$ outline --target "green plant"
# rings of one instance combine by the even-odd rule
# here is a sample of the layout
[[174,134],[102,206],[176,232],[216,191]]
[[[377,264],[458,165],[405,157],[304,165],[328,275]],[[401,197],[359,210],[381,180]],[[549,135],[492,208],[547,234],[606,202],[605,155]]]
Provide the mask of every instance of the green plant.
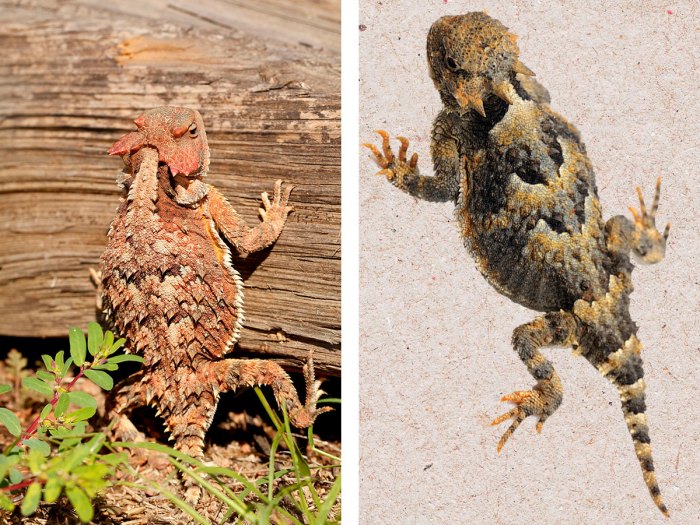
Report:
[[[341,466],[339,458],[317,449],[313,446],[313,427],[308,429],[309,443],[312,449],[334,461],[331,465],[310,466],[298,446],[290,427],[289,419],[284,409],[281,419],[270,405],[259,388],[254,388],[276,430],[269,456],[269,476],[251,481],[230,468],[206,465],[189,456],[167,446],[155,443],[117,443],[110,445],[133,449],[141,448],[163,453],[182,475],[216,498],[227,510],[218,523],[250,523],[256,525],[264,525],[281,522],[298,525],[308,524],[321,525],[340,522],[339,516],[331,522],[327,517],[339,499],[341,487],[341,475],[337,476],[327,493],[322,498],[316,489],[312,470],[337,469]],[[134,488],[145,490],[150,488],[157,490],[192,519],[196,523],[206,525],[211,523],[191,505],[157,483],[141,476],[132,468],[131,474],[141,480],[135,483],[125,483]],[[282,441],[286,446],[292,461],[292,467],[275,470],[275,458]],[[227,479],[245,487],[240,493],[234,493],[228,486]],[[337,403],[338,399],[325,399],[320,402]]]
[[[117,467],[126,464],[126,454],[114,452],[101,454],[106,438],[105,433],[86,433],[87,420],[95,414],[97,403],[94,397],[84,392],[74,390],[77,381],[83,376],[107,391],[113,387],[113,380],[108,373],[117,370],[119,364],[128,361],[142,362],[142,358],[132,355],[115,353],[125,344],[123,339],[115,340],[111,331],[103,332],[98,323],[89,323],[87,341],[83,332],[75,327],[69,330],[70,356],[66,358],[64,351],[59,351],[55,356],[41,355],[45,368],[21,379],[22,386],[42,396],[48,401],[40,412],[23,432],[18,417],[6,407],[0,407],[0,422],[15,439],[0,455],[0,508],[10,512],[15,508],[10,493],[25,490],[20,509],[24,516],[34,513],[41,501],[52,503],[64,492],[81,520],[86,523],[91,520],[94,513],[91,500],[101,489],[107,486]],[[0,395],[12,391],[12,385],[0,385]]]

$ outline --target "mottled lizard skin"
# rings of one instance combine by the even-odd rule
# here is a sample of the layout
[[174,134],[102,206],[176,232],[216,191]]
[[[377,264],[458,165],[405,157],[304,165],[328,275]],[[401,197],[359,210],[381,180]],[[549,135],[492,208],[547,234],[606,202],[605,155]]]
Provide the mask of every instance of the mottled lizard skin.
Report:
[[134,121],[138,128],[115,143],[108,153],[122,156],[126,167],[118,182],[125,193],[110,228],[98,283],[98,299],[106,322],[127,340],[127,350],[144,357],[143,367],[117,387],[108,407],[110,416],[118,418],[114,431],[124,440],[143,438],[127,417],[131,409],[148,404],[162,417],[177,449],[199,458],[203,456],[205,434],[211,423],[221,393],[252,385],[270,385],[280,406],[285,405],[294,426],[307,427],[328,408],[316,409],[316,401],[321,393],[315,380],[311,356],[304,369],[307,389],[306,403],[302,404],[287,373],[272,361],[257,359],[225,359],[237,341],[244,318],[242,280],[232,264],[231,247],[245,254],[263,249],[276,241],[292,208],[288,203],[291,186],[282,191],[282,181],[276,181],[272,198],[262,193],[261,223],[249,228],[224,197],[204,180],[208,172],[209,152],[202,118],[197,111],[178,107],[161,107],[148,111]]
[[534,73],[520,61],[516,37],[498,21],[481,12],[440,18],[431,26],[426,43],[431,76],[444,104],[433,124],[431,150],[435,176],[419,176],[416,155],[407,158],[408,140],[401,136],[398,156],[391,151],[388,134],[382,130],[382,151],[369,143],[381,172],[394,186],[416,197],[431,201],[455,203],[461,237],[482,274],[499,293],[544,315],[514,330],[512,344],[536,382],[532,390],[516,392],[502,398],[516,406],[492,423],[511,422],[498,445],[498,451],[527,416],[538,417],[537,432],[561,404],[563,391],[559,376],[539,349],[549,346],[570,347],[585,358],[616,386],[645,482],[656,505],[667,516],[655,475],[646,415],[644,375],[636,327],[629,314],[629,297],[632,290],[630,252],[642,263],[658,263],[664,256],[669,227],[661,234],[654,226],[659,200],[660,180],[657,184],[652,208],[647,211],[639,188],[640,211],[631,208],[633,220],[618,215],[604,222],[594,174],[578,131],[550,107],[548,91],[533,79]]

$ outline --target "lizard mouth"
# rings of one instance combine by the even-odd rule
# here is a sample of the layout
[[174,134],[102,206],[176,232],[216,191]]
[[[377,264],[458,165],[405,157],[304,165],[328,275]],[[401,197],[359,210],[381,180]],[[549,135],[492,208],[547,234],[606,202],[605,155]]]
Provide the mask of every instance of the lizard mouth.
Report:
[[197,181],[201,181],[205,175],[201,169],[189,174],[186,174],[175,172],[165,163],[160,164],[167,166],[169,176],[172,182],[176,185],[181,186],[187,189],[192,182]]
[[178,204],[190,206],[199,202],[208,192],[208,186],[202,179],[206,174],[205,170],[200,169],[195,172],[186,175],[181,173],[174,174],[170,167],[164,161],[159,164],[166,168],[169,182],[166,186],[165,190]]

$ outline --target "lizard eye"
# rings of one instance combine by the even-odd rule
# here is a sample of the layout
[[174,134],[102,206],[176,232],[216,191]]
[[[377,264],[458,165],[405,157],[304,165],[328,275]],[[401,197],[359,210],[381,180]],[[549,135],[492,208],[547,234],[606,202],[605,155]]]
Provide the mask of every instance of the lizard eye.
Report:
[[450,70],[455,71],[456,71],[458,66],[456,62],[453,58],[448,56],[445,60],[447,66]]
[[198,135],[198,131],[197,127],[195,123],[191,124],[188,130],[189,134],[191,138],[196,138]]

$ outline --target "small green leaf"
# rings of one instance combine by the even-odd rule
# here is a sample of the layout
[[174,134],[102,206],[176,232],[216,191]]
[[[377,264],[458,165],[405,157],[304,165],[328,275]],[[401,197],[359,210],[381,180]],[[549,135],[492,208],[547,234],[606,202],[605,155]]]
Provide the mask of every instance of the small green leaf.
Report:
[[124,362],[137,362],[142,363],[144,359],[141,356],[129,354],[122,354],[113,356],[108,359],[108,362],[111,363],[118,364]]
[[40,420],[47,418],[53,408],[53,406],[51,403],[47,403],[49,404],[45,405],[40,414]]
[[73,391],[68,394],[70,402],[80,407],[96,407],[97,403],[96,399],[92,396],[82,391]]
[[57,354],[55,358],[56,367],[60,370],[62,370],[64,365],[64,351],[62,350],[57,353]]
[[[0,454],[0,483],[3,481],[7,474],[11,465],[11,464],[7,456]],[[0,491],[1,494],[3,492],[1,491]]]
[[99,350],[102,344],[103,340],[103,334],[101,326],[97,322],[92,322],[88,324],[88,349],[91,355],[95,356]]
[[109,465],[97,462],[87,465],[82,465],[77,467],[73,470],[74,478],[78,484],[87,494],[91,498],[95,497],[99,491],[106,487],[109,483],[104,477],[113,472]]
[[26,388],[30,389],[47,396],[53,396],[53,390],[52,386],[41,380],[34,377],[25,377],[22,381],[22,385]]
[[97,409],[93,407],[83,407],[65,416],[72,421],[83,421],[88,419],[94,415]]
[[299,472],[299,474],[302,479],[311,477],[310,469],[308,465],[304,459],[302,454],[295,442],[293,442],[293,446],[296,452],[292,452],[292,459],[294,464],[296,468]]
[[[70,430],[67,435],[72,436],[81,436],[86,433],[87,424],[84,420],[79,422],[75,423],[74,427]],[[102,433],[97,433],[96,435],[102,435]]]
[[94,457],[102,447],[107,437],[102,433],[98,433],[87,442],[76,446],[67,457],[66,456],[63,462],[63,468],[65,472],[71,472],[74,468],[83,463],[84,460],[90,456]]
[[54,374],[51,373],[43,370],[38,370],[36,373],[36,377],[45,382],[50,383],[55,382],[55,378]]
[[102,344],[100,350],[100,354],[104,355],[109,351],[114,342],[114,334],[109,330],[105,332]]
[[29,449],[26,454],[26,458],[25,460],[26,464],[29,468],[30,472],[35,476],[41,472],[42,466],[46,464],[46,458],[40,451],[33,449]]
[[41,357],[47,370],[51,370],[52,368],[52,358],[48,355],[43,354]]
[[61,427],[58,427],[54,428],[50,428],[49,430],[49,434],[53,437],[59,438],[60,439],[64,437],[65,437],[68,432],[67,428]]
[[118,370],[118,366],[117,365],[112,363],[107,362],[102,364],[98,365],[92,367],[93,370],[101,370],[114,371]]
[[21,425],[16,415],[8,409],[3,407],[4,408],[0,408],[0,424],[4,425],[11,434],[16,437],[20,436],[21,430]]
[[44,441],[36,438],[32,438],[22,441],[29,449],[38,451],[42,456],[46,457],[50,454],[51,450],[50,445]]
[[59,476],[53,475],[55,476],[49,476],[45,484],[44,489],[44,498],[47,503],[52,503],[56,501],[60,495],[63,487],[63,480]]
[[5,456],[6,465],[9,465],[9,467],[16,465],[20,462],[23,451],[20,447],[16,446],[10,450],[9,455]]
[[12,388],[12,386],[8,384],[0,384],[0,395],[5,393],[11,390]]
[[106,373],[102,371],[98,370],[86,369],[84,373],[86,377],[105,390],[110,390],[113,386],[113,379]]
[[113,354],[116,351],[123,346],[126,341],[124,338],[120,338],[112,345],[109,351],[109,354]]
[[68,498],[82,522],[86,523],[92,520],[94,512],[90,500],[83,490],[72,484],[66,486],[66,494]]
[[60,418],[64,414],[68,407],[70,402],[70,397],[69,393],[65,392],[60,395],[60,396],[54,408],[54,413],[56,418]]
[[11,499],[10,499],[5,492],[0,492],[0,507],[4,510],[9,512],[13,511],[15,506]]
[[84,333],[79,329],[74,327],[69,329],[70,353],[76,366],[80,366],[84,363],[86,355],[86,345]]
[[64,438],[59,446],[59,454],[69,450],[79,444],[82,441],[78,438]]
[[13,467],[13,468],[10,469],[9,474],[10,483],[12,484],[16,484],[22,481],[23,478],[21,472],[17,469]]
[[28,516],[34,513],[38,506],[41,498],[41,486],[39,482],[33,482],[28,488],[26,492],[23,500],[21,506],[21,511],[24,516]]
[[62,367],[61,370],[61,377],[65,376],[73,363],[73,358],[69,357],[65,362]]

